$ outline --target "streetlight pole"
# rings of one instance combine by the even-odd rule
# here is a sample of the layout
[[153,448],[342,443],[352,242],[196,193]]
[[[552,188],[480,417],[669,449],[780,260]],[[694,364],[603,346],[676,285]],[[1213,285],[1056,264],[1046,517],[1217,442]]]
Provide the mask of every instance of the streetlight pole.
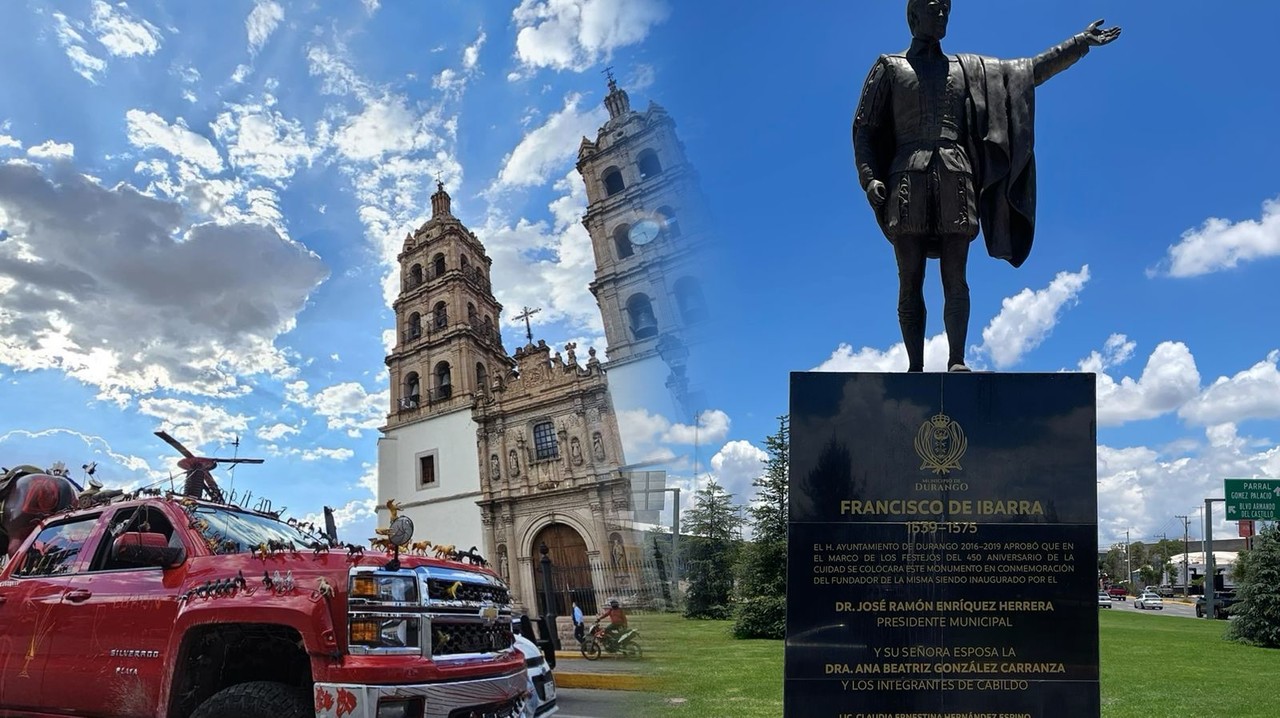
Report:
[[1212,541],[1212,518],[1211,503],[1216,502],[1225,502],[1225,498],[1205,498],[1204,503],[1204,541],[1206,576],[1204,586],[1205,610],[1205,617],[1209,619],[1216,619],[1215,587],[1216,569]]
[[545,542],[542,542],[539,547],[545,606],[543,614],[543,619],[550,634],[548,637],[558,649],[558,631],[556,630],[554,596],[554,592],[552,584],[551,571],[552,563],[549,557],[549,550]]

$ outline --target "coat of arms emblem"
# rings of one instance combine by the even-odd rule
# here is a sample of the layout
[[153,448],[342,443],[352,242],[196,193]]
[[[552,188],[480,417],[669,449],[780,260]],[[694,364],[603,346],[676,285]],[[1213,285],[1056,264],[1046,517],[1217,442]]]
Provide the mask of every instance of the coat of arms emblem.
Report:
[[967,440],[960,426],[945,414],[939,413],[923,423],[918,431],[914,442],[917,453],[923,462],[919,468],[931,470],[934,474],[945,475],[954,470],[962,470],[959,461],[967,449]]

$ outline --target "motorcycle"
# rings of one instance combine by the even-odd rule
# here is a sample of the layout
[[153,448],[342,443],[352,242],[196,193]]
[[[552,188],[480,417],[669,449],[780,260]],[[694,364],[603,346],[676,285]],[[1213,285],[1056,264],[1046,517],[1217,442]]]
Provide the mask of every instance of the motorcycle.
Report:
[[587,635],[581,646],[581,651],[584,657],[589,660],[598,660],[603,653],[620,654],[628,658],[641,658],[643,651],[638,641],[639,633],[636,629],[625,629],[619,633],[610,634],[598,619],[588,631]]

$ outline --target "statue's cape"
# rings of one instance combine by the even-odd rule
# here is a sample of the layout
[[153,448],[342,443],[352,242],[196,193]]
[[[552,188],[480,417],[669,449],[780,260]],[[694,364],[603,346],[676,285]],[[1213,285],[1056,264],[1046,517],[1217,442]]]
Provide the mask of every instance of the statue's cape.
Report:
[[960,54],[958,58],[965,74],[967,90],[971,104],[971,157],[979,187],[979,212],[982,233],[990,256],[1008,261],[1015,267],[1020,266],[1030,253],[1034,233],[1036,191],[1034,153],[1034,79],[1032,63],[1029,59],[1000,60],[971,54]]

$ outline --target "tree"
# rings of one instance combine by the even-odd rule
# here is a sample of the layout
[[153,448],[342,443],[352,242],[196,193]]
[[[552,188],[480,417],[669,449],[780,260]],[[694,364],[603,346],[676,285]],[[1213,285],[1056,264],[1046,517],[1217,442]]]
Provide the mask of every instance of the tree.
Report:
[[753,541],[743,547],[742,556],[737,566],[739,598],[733,631],[737,638],[785,638],[789,456],[789,417],[780,416],[778,431],[764,440],[768,456],[763,473],[752,483],[757,490],[753,504],[749,509],[752,519]]
[[706,618],[725,619],[731,616],[731,601],[734,583],[735,542],[739,536],[742,520],[727,491],[713,479],[695,494],[695,506],[686,513],[685,526],[692,536],[684,542],[686,554],[685,573],[689,581],[685,605],[685,616],[689,618]]
[[1272,648],[1280,648],[1280,530],[1273,526],[1255,537],[1252,550],[1240,554],[1234,573],[1237,583],[1237,603],[1231,607],[1232,620],[1226,634],[1229,639],[1248,644]]

